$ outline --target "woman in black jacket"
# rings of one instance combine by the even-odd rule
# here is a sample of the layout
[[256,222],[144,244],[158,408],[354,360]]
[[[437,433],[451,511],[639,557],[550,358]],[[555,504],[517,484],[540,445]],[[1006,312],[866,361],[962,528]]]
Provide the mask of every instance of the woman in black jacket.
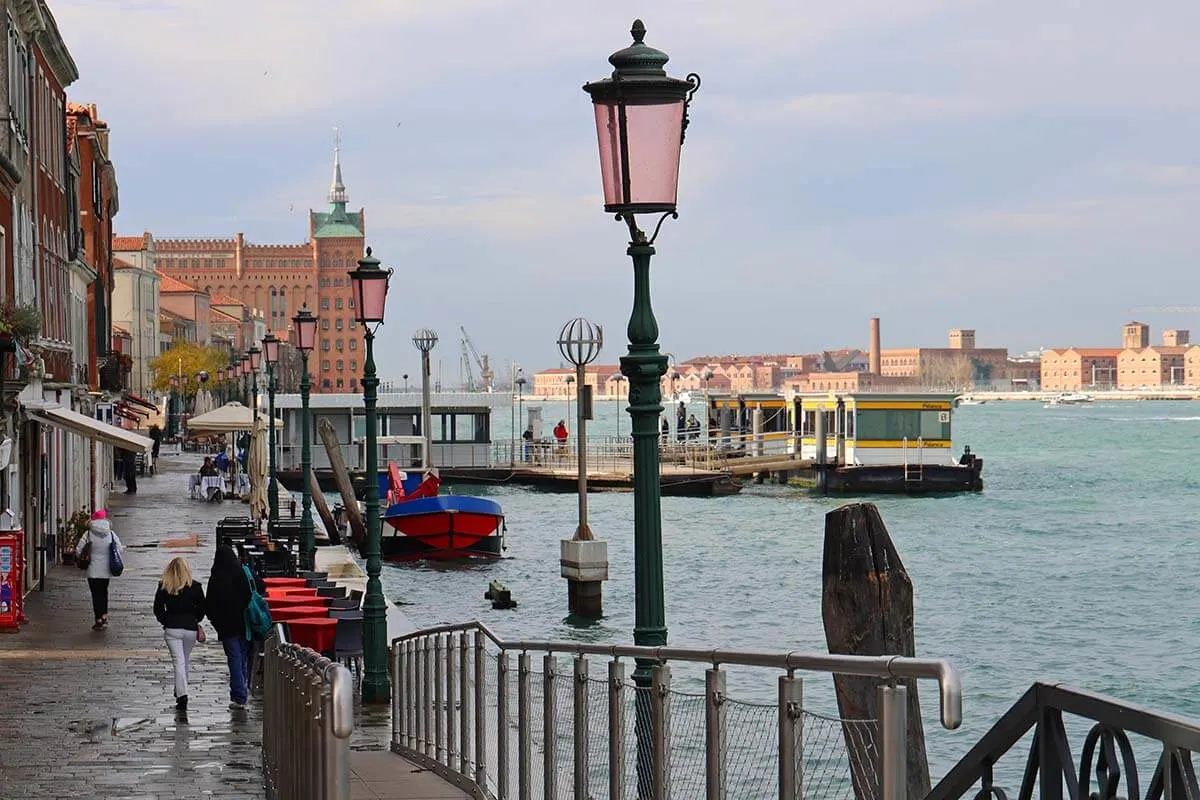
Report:
[[197,641],[203,641],[202,634],[199,624],[205,616],[205,596],[201,585],[193,579],[186,561],[180,556],[170,561],[163,573],[154,598],[154,615],[164,628],[164,637],[172,657],[174,672],[174,691],[177,709],[186,711],[188,699],[188,673],[190,654]]
[[207,612],[225,652],[230,676],[230,708],[245,708],[248,698],[251,645],[245,625],[245,611],[251,600],[251,588],[245,572],[231,546],[225,545],[217,548],[207,589]]

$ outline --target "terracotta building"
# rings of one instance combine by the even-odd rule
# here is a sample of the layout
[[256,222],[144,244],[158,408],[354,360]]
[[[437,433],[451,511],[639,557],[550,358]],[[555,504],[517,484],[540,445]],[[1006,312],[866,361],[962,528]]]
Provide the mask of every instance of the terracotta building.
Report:
[[302,244],[252,245],[241,232],[228,239],[156,239],[157,269],[212,296],[229,297],[265,317],[266,328],[286,340],[291,317],[304,305],[320,318],[317,349],[310,361],[315,392],[344,392],[358,390],[361,371],[362,338],[354,317],[352,293],[348,274],[364,254],[365,210],[349,211],[347,191],[342,176],[339,145],[335,150],[333,179],[329,195],[329,211],[309,213],[308,241]]
[[1118,348],[1072,348],[1048,349],[1042,353],[1040,373],[1041,387],[1043,391],[1077,391],[1085,388],[1102,389],[1114,388],[1117,384],[1118,374],[1118,358],[1122,350]]
[[1120,352],[1117,362],[1117,388],[1128,389],[1151,388],[1166,385],[1181,385],[1185,383],[1185,355],[1188,348],[1181,346],[1168,346],[1161,345],[1142,348],[1126,348]]

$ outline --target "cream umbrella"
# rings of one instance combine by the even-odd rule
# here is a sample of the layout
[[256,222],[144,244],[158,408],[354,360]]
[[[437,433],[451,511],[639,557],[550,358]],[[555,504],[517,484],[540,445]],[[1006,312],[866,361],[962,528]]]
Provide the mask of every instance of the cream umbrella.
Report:
[[247,471],[251,486],[249,497],[250,517],[258,519],[266,517],[268,513],[268,455],[266,418],[260,417],[253,426],[247,462]]

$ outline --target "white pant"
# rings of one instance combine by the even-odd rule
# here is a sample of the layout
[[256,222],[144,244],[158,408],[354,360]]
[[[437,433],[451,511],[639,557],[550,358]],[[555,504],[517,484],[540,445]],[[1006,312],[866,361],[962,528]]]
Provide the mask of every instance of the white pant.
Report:
[[164,629],[164,637],[172,658],[174,669],[174,692],[176,697],[188,695],[188,671],[190,654],[197,641],[197,631],[183,629]]

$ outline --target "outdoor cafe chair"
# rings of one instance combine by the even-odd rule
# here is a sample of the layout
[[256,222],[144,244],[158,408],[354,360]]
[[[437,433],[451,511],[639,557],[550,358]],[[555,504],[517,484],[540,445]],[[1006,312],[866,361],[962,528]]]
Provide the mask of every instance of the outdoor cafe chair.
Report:
[[361,677],[361,671],[363,656],[363,622],[360,615],[358,619],[348,618],[338,618],[335,633],[334,660],[340,663],[345,661],[349,667],[352,664],[357,676]]
[[354,607],[358,608],[361,604],[363,596],[363,592],[360,590],[351,590],[349,594],[349,598],[354,602]]
[[327,615],[331,618],[342,620],[363,620],[363,614],[360,609],[340,609],[330,608]]
[[338,610],[359,610],[359,602],[352,597],[335,597],[331,599],[329,608]]
[[317,595],[321,597],[341,598],[346,596],[346,590],[344,586],[332,585],[334,586],[325,586],[317,587]]

